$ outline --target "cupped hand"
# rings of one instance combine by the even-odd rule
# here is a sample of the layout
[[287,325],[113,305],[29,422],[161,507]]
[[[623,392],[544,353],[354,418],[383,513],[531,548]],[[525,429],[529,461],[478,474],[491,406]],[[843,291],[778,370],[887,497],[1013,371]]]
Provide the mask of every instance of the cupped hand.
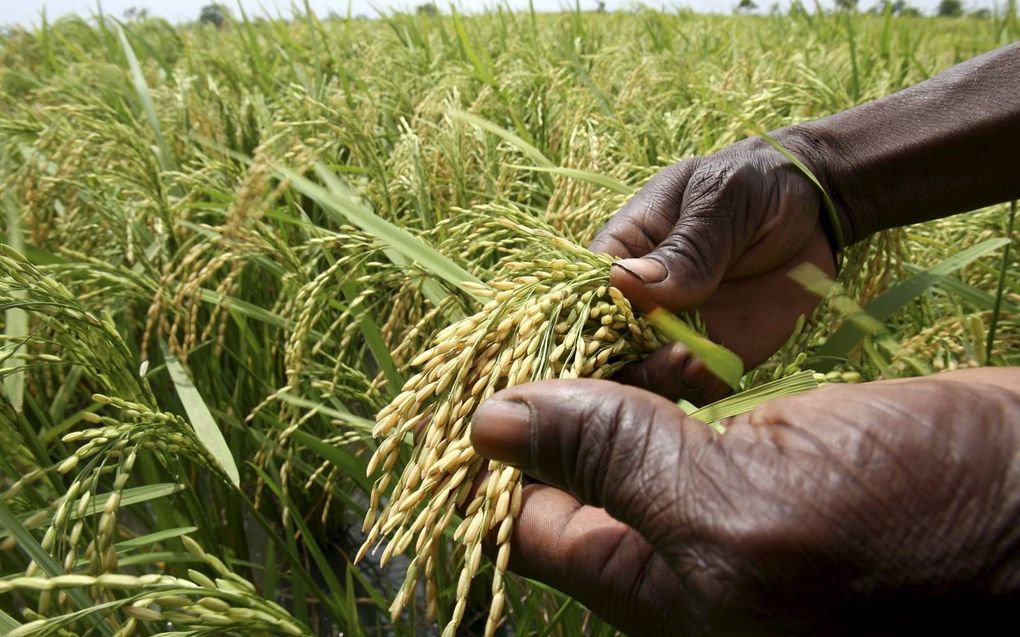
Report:
[[[591,249],[621,258],[611,275],[612,283],[643,311],[663,307],[674,312],[697,310],[706,323],[711,338],[739,354],[749,368],[761,363],[786,341],[800,315],[811,313],[819,299],[786,276],[790,270],[802,263],[813,263],[831,276],[835,273],[834,255],[820,219],[822,204],[818,190],[789,160],[758,137],[739,142],[714,155],[682,161],[660,172],[610,220],[591,243]],[[646,365],[633,368],[623,380],[670,397],[713,399],[726,390],[698,365],[688,365],[687,356],[674,347]],[[787,135],[783,141],[811,164],[809,145]]]
[[472,440],[479,454],[515,465],[544,483],[528,486],[512,539],[511,570],[560,588],[630,635],[767,634],[857,634],[942,632],[955,621],[981,622],[1017,604],[1020,575],[1020,372],[958,372],[934,378],[831,387],[767,403],[747,415],[729,420],[727,433],[717,436],[705,424],[686,417],[673,403],[643,390],[600,380],[546,381],[502,390],[482,406],[473,423]]

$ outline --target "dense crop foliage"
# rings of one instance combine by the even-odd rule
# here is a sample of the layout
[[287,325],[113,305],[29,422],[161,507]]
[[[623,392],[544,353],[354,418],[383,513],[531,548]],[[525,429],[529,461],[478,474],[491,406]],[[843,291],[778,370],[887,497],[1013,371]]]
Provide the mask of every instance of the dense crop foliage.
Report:
[[[434,589],[418,595],[394,621],[387,612],[409,562],[398,554],[387,568],[370,558],[352,566],[376,474],[366,479],[375,416],[426,361],[413,361],[448,324],[478,312],[486,282],[515,279],[522,260],[564,268],[558,243],[583,246],[635,188],[670,161],[716,150],[751,133],[819,117],[892,92],[1020,36],[1016,18],[938,20],[848,15],[726,18],[641,12],[626,14],[496,14],[467,18],[399,15],[379,20],[234,21],[223,27],[66,20],[0,39],[0,305],[4,311],[0,344],[0,486],[0,631],[34,635],[275,634],[414,634],[425,630],[427,605],[446,623],[457,599],[458,567],[449,537],[432,545]],[[1020,364],[1020,264],[1006,253],[1010,207],[999,207],[886,234],[849,251],[837,286],[805,278],[829,298],[780,353],[742,381],[748,389],[811,367],[840,382],[918,375],[962,366]],[[536,583],[507,577],[505,634],[612,634],[576,603]],[[463,605],[465,635],[485,627],[492,569],[484,564]],[[398,470],[411,458],[406,444],[387,455]],[[875,320],[844,321],[863,305]]]

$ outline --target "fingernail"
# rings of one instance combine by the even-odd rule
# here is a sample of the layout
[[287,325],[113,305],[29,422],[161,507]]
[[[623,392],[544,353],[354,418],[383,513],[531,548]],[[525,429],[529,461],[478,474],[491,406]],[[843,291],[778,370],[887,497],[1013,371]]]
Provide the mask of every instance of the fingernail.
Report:
[[528,406],[519,402],[494,399],[490,399],[481,406],[472,419],[471,442],[478,453],[487,458],[519,467],[526,467],[530,460],[531,432],[531,412]]
[[617,261],[614,265],[619,267],[636,277],[646,284],[658,283],[664,280],[668,274],[666,268],[660,263],[654,259],[638,258],[630,258]]

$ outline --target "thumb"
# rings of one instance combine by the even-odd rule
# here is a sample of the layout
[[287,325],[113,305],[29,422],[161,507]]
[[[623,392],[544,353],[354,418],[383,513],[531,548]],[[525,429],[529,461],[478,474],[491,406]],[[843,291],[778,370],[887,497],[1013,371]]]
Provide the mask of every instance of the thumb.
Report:
[[712,437],[706,426],[687,418],[673,403],[652,393],[608,381],[587,379],[543,381],[509,388],[494,395],[479,408],[472,425],[471,440],[477,452],[486,457],[520,467],[525,473],[574,495],[582,503],[604,508],[614,518],[635,529],[653,545],[683,521],[668,519],[684,510],[678,501],[683,484],[681,457],[690,445],[703,445]]
[[734,252],[735,213],[739,210],[746,193],[739,185],[740,178],[731,172],[706,166],[694,172],[688,181],[673,224],[668,233],[646,254],[637,258],[629,258],[616,262],[612,272],[612,284],[644,312],[660,307],[677,312],[698,306],[711,296],[723,279]]

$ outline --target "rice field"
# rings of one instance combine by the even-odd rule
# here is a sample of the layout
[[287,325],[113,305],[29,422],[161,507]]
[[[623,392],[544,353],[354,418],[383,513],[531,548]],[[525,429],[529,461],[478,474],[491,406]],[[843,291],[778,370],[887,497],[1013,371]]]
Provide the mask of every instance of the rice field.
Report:
[[[910,86],[952,65],[1020,38],[1020,23],[1013,7],[992,17],[951,19],[795,11],[788,15],[730,17],[658,12],[533,14],[499,10],[478,16],[398,14],[374,20],[301,16],[289,22],[238,15],[224,26],[174,26],[160,20],[68,19],[0,34],[0,377],[0,632],[13,636],[290,635],[612,635],[617,633],[563,593],[506,572],[509,531],[519,499],[520,471],[483,463],[471,450],[466,425],[481,399],[502,386],[551,377],[606,376],[674,337],[697,338],[698,316],[665,323],[636,312],[608,282],[609,259],[585,249],[597,229],[657,170],[682,158],[711,153],[747,136],[830,114]],[[1020,264],[1011,243],[1016,202],[881,234],[848,250],[837,282],[806,279],[825,299],[782,349],[758,369],[736,371],[737,397],[696,414],[710,424],[765,397],[817,384],[916,376],[967,367],[1020,364]],[[481,537],[498,537],[492,559],[483,556]],[[475,494],[472,479],[492,471]]]

